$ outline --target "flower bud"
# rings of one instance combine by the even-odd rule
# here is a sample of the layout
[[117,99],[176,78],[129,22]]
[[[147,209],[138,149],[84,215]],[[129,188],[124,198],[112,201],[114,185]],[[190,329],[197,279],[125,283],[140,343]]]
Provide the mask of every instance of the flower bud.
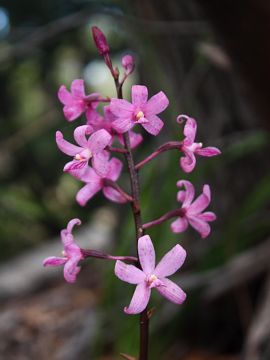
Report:
[[133,56],[129,55],[125,55],[124,57],[123,55],[122,61],[122,65],[124,68],[127,75],[131,74],[134,70],[135,66],[135,64]]
[[97,26],[93,26],[92,28],[92,32],[93,38],[95,42],[97,48],[101,56],[102,54],[103,56],[109,53],[109,46],[107,42],[106,38],[104,34]]

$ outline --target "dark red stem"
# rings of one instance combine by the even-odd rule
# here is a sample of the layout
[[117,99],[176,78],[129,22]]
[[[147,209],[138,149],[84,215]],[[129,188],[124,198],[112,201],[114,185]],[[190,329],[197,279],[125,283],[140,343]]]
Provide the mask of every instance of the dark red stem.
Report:
[[182,142],[178,141],[172,141],[165,143],[157,148],[153,153],[148,156],[143,160],[136,165],[134,169],[138,170],[153,159],[161,153],[166,151],[176,149],[180,151],[182,147]]
[[81,253],[83,254],[84,258],[88,258],[89,257],[101,259],[110,260],[121,260],[126,261],[133,262],[137,263],[138,259],[138,258],[130,256],[115,256],[101,252],[102,251],[87,249],[81,249]]
[[116,148],[109,146],[107,146],[107,148],[110,152],[123,153],[127,153],[127,150],[123,148]]
[[174,217],[180,217],[184,215],[184,213],[183,209],[175,209],[177,210],[172,210],[163,215],[159,218],[151,221],[147,223],[143,224],[143,229],[146,229],[156,225],[158,225]]

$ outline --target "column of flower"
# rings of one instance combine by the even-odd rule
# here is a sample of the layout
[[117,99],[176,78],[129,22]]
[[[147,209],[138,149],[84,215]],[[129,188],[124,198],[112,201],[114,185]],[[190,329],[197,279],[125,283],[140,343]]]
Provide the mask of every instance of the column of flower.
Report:
[[[166,95],[161,91],[148,99],[148,88],[142,85],[133,85],[131,89],[131,103],[122,98],[122,86],[135,67],[132,55],[125,55],[122,59],[123,73],[121,78],[118,68],[114,68],[111,60],[109,46],[104,34],[97,27],[93,27],[92,31],[95,44],[111,73],[116,86],[117,98],[109,98],[97,93],[85,95],[84,81],[80,79],[74,80],[69,92],[64,85],[60,87],[58,94],[59,99],[64,106],[63,110],[66,120],[72,122],[85,114],[85,124],[75,128],[74,133],[75,144],[68,142],[60,131],[56,131],[56,142],[59,149],[72,159],[64,166],[64,170],[84,184],[75,197],[77,201],[83,207],[97,193],[101,190],[107,199],[121,204],[130,203],[134,219],[137,256],[113,256],[97,250],[80,248],[74,240],[72,233],[74,225],[81,225],[80,219],[72,219],[61,233],[64,249],[62,257],[50,257],[44,260],[44,266],[55,266],[64,265],[64,277],[70,284],[74,282],[80,269],[80,260],[91,257],[115,261],[115,275],[120,279],[136,286],[134,294],[129,305],[124,308],[126,314],[140,314],[140,333],[139,360],[146,360],[148,356],[148,338],[149,314],[147,307],[151,293],[154,288],[163,296],[175,304],[181,304],[187,296],[182,289],[168,278],[182,266],[187,253],[180,244],[175,245],[156,265],[154,246],[149,235],[145,234],[145,230],[172,218],[176,218],[171,224],[171,230],[175,233],[184,232],[190,224],[204,238],[210,234],[209,223],[217,218],[213,212],[205,211],[211,200],[210,186],[204,184],[202,193],[194,200],[195,191],[191,182],[182,179],[177,182],[178,191],[176,200],[183,204],[179,208],[169,211],[159,218],[143,224],[141,216],[138,170],[163,152],[174,149],[180,152],[180,166],[184,172],[191,172],[196,166],[196,155],[210,157],[220,154],[219,149],[212,147],[204,147],[195,141],[197,125],[195,120],[185,115],[179,115],[177,121],[180,125],[184,122],[184,139],[180,141],[170,141],[160,146],[151,154],[136,165],[133,158],[133,150],[143,144],[143,136],[133,131],[134,126],[142,126],[150,135],[158,136],[164,124],[158,115],[168,107],[169,101]],[[118,158],[112,157],[113,153],[121,154],[125,157],[130,176],[131,189],[130,194],[118,185],[117,181],[121,174],[123,164]],[[98,104],[103,104],[102,111],[97,111]],[[132,358],[128,355],[122,355],[128,359]],[[128,265],[123,261],[133,262]]]

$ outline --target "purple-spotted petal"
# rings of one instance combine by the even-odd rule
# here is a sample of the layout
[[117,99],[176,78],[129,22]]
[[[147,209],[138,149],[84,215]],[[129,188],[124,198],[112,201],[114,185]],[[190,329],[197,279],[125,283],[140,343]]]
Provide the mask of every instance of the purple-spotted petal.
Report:
[[131,117],[127,117],[123,118],[121,117],[114,121],[113,120],[112,126],[117,132],[121,134],[126,132],[130,130],[133,127],[135,123],[132,122]]
[[67,172],[77,179],[82,180],[82,179],[84,176],[87,166],[87,161],[81,161],[73,160],[65,164],[63,171],[66,172]]
[[111,111],[116,117],[121,118],[131,118],[133,114],[134,109],[134,105],[130,103],[126,100],[122,99],[118,99],[112,98],[110,104],[110,109]]
[[189,207],[194,198],[195,192],[194,187],[191,182],[190,182],[186,180],[181,180],[177,182],[177,187],[181,187],[184,186],[185,188],[185,198],[183,202],[183,206],[185,207]]
[[110,142],[112,137],[111,136],[106,130],[102,129],[93,133],[88,140],[88,147],[92,153],[92,154],[96,154],[103,150]]
[[100,153],[93,155],[92,162],[92,166],[99,176],[104,177],[102,178],[106,177],[110,169],[110,162],[108,162],[104,153],[108,153],[105,151],[100,152]]
[[56,134],[56,142],[59,149],[64,153],[71,156],[74,156],[79,153],[84,149],[82,148],[74,145],[65,140],[62,133],[59,131],[57,131]]
[[84,98],[85,94],[84,85],[84,80],[80,79],[74,79],[76,80],[72,81],[71,88],[71,93],[76,97],[80,98]]
[[141,237],[140,237],[138,241],[138,253],[140,262],[142,269],[146,275],[152,274],[154,270],[155,266],[155,251],[153,245],[153,244],[149,235],[145,235]]
[[164,284],[164,286],[160,286],[155,289],[159,292],[159,293],[170,301],[176,304],[181,304],[185,301],[186,297],[186,295],[185,293],[180,287],[170,280],[166,278],[162,278],[161,280]]
[[172,248],[169,252],[165,254],[156,267],[154,271],[154,273],[157,277],[161,278],[169,276],[173,274],[181,267],[185,260],[186,256],[186,252],[183,248],[183,247],[178,244]]
[[184,131],[183,132],[186,138],[184,141],[186,146],[192,145],[194,142],[197,130],[197,122],[192,118],[187,116],[186,119],[187,117],[186,123],[184,127]]
[[204,185],[203,188],[203,192],[190,206],[188,210],[188,214],[192,215],[196,215],[200,213],[205,209],[207,208],[211,200],[211,194],[209,185]]
[[169,103],[169,101],[166,95],[161,91],[155,95],[151,97],[147,103],[144,108],[145,110],[146,116],[148,119],[149,115],[153,115],[158,114],[163,111],[168,107]]
[[201,156],[209,157],[216,156],[220,154],[221,154],[221,152],[218,148],[214,147],[207,147],[203,148],[200,148],[195,151],[195,153]]
[[84,187],[80,189],[76,196],[76,199],[78,203],[82,206],[85,206],[88,201],[99,191],[100,191],[102,187],[100,183],[92,182],[90,183],[89,181]]
[[200,234],[202,238],[206,238],[210,233],[211,229],[209,224],[205,221],[198,218],[200,217],[194,216],[189,216],[188,219],[189,222],[192,227]]
[[121,280],[127,282],[131,284],[138,284],[145,281],[146,276],[145,275],[143,271],[133,265],[128,265],[123,262],[119,260],[117,260],[115,266],[115,275]]
[[77,274],[79,273],[80,269],[77,265],[80,260],[80,258],[78,258],[74,257],[74,258],[69,259],[64,266],[64,277],[66,281],[70,283],[74,283],[76,280]]
[[84,182],[87,183],[101,183],[101,178],[95,171],[92,167],[88,166],[87,166],[79,179]]
[[79,101],[73,101],[73,102],[69,104],[64,106],[63,110],[65,117],[68,121],[72,121],[78,118],[85,110],[85,106],[83,101],[81,100],[77,100]]
[[122,170],[123,165],[121,161],[120,160],[116,158],[112,158],[109,163],[109,170],[106,176],[106,178],[107,178],[113,181],[116,181],[119,177]]
[[184,148],[184,152],[185,156],[180,158],[180,165],[184,172],[185,171],[187,173],[191,173],[194,168],[196,164],[196,159],[194,153],[185,147]]
[[146,103],[148,98],[148,90],[146,86],[138,85],[133,85],[132,88],[131,92],[132,96],[132,103],[137,106],[140,106]]
[[88,145],[88,141],[86,137],[86,135],[90,135],[93,131],[93,129],[91,126],[87,125],[77,127],[74,131],[74,138],[79,145],[84,148],[86,148]]
[[205,212],[201,214],[196,215],[198,216],[196,217],[199,218],[199,219],[204,221],[209,222],[215,221],[217,217],[216,216],[213,212]]
[[149,301],[151,290],[146,284],[146,282],[144,282],[137,285],[131,301],[129,305],[129,306],[124,308],[124,312],[127,314],[138,314],[142,312],[146,307]]
[[66,263],[67,259],[68,258],[60,257],[49,257],[45,259],[44,258],[43,265],[43,266],[47,266],[54,267],[62,265]]
[[188,226],[188,222],[186,218],[180,218],[179,216],[179,218],[172,222],[171,227],[172,232],[176,233],[180,233],[185,231],[186,230]]
[[144,128],[146,131],[155,136],[158,135],[162,128],[164,124],[163,122],[158,116],[154,115],[151,115],[147,116],[148,123],[143,123],[141,124]]
[[105,187],[103,187],[103,193],[106,198],[114,202],[119,203],[123,203],[127,202],[127,199],[115,189],[111,187],[107,186]]

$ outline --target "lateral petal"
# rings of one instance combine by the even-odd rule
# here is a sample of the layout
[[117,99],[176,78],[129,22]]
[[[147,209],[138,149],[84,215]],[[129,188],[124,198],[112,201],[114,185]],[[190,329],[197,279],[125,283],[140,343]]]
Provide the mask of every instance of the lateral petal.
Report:
[[82,100],[85,95],[84,84],[84,80],[80,79],[76,79],[72,81],[71,86],[71,92],[75,97],[82,98]]
[[186,230],[188,226],[188,222],[186,218],[180,218],[180,217],[171,223],[171,228],[172,232],[176,233],[180,233],[185,231]]
[[157,277],[161,278],[169,276],[175,273],[183,264],[185,260],[186,256],[186,252],[183,247],[178,244],[177,245],[173,247],[170,251],[165,254],[156,267],[154,271],[154,273]]
[[209,185],[204,185],[203,188],[203,192],[190,206],[188,210],[188,214],[192,215],[196,215],[200,213],[205,209],[207,208],[211,200],[211,194]]
[[117,260],[115,265],[115,269],[114,271],[116,276],[121,280],[127,282],[131,284],[138,284],[145,281],[146,277],[143,271],[133,265],[129,265],[119,260]]
[[79,191],[76,196],[76,199],[78,203],[82,206],[85,206],[88,201],[99,191],[100,191],[102,187],[101,186],[100,184],[93,182],[87,184],[79,190]]
[[[185,180],[181,180],[177,182],[177,187],[181,187],[184,186],[185,188],[185,198],[183,201],[183,206],[185,207],[189,207],[194,198],[195,192],[195,190],[193,184],[189,181]],[[181,195],[181,199],[183,197],[182,193]],[[182,200],[181,201],[182,203]]]
[[196,216],[189,216],[188,219],[189,222],[192,227],[200,234],[202,238],[205,238],[210,234],[211,230],[210,225],[205,221]]
[[147,118],[148,122],[142,123],[141,124],[147,132],[148,132],[152,135],[157,136],[163,127],[164,125],[163,121],[157,116],[155,115],[148,115]]
[[185,301],[186,297],[186,295],[185,293],[180,287],[170,280],[166,278],[162,278],[161,281],[163,282],[164,286],[162,286],[156,287],[156,289],[159,293],[170,301],[176,304],[181,304]]
[[148,303],[150,298],[151,290],[146,284],[146,282],[142,282],[136,286],[136,288],[129,306],[124,308],[124,312],[127,314],[138,314],[142,312],[146,307]]
[[64,153],[71,156],[74,156],[79,153],[83,150],[83,148],[72,144],[64,139],[63,134],[60,132],[62,131],[57,131],[56,134],[56,143],[59,149]]
[[149,115],[153,115],[158,114],[163,111],[168,107],[169,103],[169,101],[167,97],[164,93],[165,92],[160,91],[160,92],[151,97],[147,103],[144,108],[145,110],[146,117],[148,118]]
[[96,154],[103,150],[110,142],[112,137],[104,128],[93,133],[88,140],[88,147],[92,153],[92,154]]

